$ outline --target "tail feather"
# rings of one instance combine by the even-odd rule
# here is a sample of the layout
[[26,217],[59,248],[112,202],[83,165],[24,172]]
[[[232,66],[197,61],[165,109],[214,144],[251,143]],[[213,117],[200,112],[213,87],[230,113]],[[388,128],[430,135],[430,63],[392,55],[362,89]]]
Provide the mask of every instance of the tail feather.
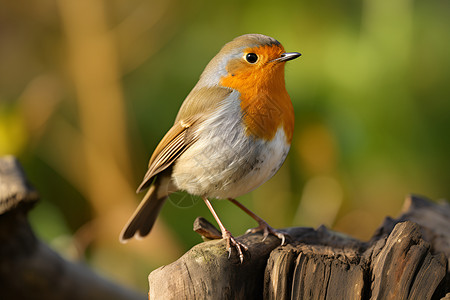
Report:
[[149,234],[162,207],[169,194],[167,191],[161,191],[161,180],[156,180],[153,185],[151,185],[148,191],[122,231],[119,238],[121,243],[126,243],[130,239],[134,237],[138,238],[142,238]]

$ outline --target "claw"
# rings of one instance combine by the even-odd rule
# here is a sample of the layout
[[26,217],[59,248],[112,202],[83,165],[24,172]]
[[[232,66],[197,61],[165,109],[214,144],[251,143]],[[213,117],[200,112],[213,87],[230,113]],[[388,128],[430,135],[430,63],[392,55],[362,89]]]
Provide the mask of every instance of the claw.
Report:
[[235,247],[238,253],[241,264],[243,263],[244,259],[243,249],[245,251],[249,250],[247,246],[237,241],[231,234],[228,230],[223,233],[222,237],[226,240],[227,246],[228,255],[228,259],[231,257],[232,247]]
[[270,226],[261,218],[255,214],[250,210],[240,203],[234,199],[232,198],[227,199],[230,201],[240,208],[246,213],[258,222],[259,226],[255,228],[247,230],[246,234],[247,233],[254,233],[259,231],[263,231],[263,240],[261,241],[265,241],[268,235],[271,234],[281,239],[281,245],[285,245],[286,236],[290,236],[274,229]]
[[258,232],[263,231],[263,237],[262,241],[265,241],[269,234],[271,234],[275,236],[281,240],[281,245],[285,245],[286,237],[287,234],[281,232],[273,228],[264,221],[261,220],[258,227],[249,229],[245,232],[248,233],[254,233]]

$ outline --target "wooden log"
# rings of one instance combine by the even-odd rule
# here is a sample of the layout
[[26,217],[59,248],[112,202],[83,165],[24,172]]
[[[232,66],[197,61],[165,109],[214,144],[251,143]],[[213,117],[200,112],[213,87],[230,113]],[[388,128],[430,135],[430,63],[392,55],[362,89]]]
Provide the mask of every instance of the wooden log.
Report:
[[11,156],[0,158],[0,299],[4,300],[13,299],[44,299],[48,300],[57,299],[114,299],[118,300],[133,299],[145,299],[145,295],[124,288],[101,277],[85,266],[67,261],[38,239],[34,234],[27,219],[27,212],[38,200],[38,194],[27,181],[17,160]]
[[[422,197],[411,196],[406,199],[402,213],[398,219],[387,218],[369,242],[363,242],[342,234],[334,232],[322,226],[315,230],[311,228],[289,228],[285,230],[291,237],[288,245],[280,246],[277,238],[270,236],[263,243],[261,234],[248,234],[237,238],[249,247],[243,264],[240,264],[235,252],[228,258],[224,241],[218,240],[206,242],[195,246],[175,262],[151,272],[149,276],[149,299],[442,299],[450,292],[449,268],[450,246],[450,206],[446,203],[435,204]],[[211,230],[208,224],[201,229],[203,222],[196,222],[196,231],[208,236],[214,236],[214,233],[203,233]]]

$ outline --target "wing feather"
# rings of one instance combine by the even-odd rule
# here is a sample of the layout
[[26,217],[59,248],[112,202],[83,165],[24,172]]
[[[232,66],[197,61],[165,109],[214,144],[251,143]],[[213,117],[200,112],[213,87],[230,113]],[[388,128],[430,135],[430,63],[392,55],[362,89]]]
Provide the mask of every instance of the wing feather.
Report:
[[197,135],[195,133],[195,128],[199,123],[200,116],[193,116],[185,120],[177,122],[167,133],[163,138],[156,148],[149,162],[149,168],[140,186],[138,187],[137,192],[139,192],[150,185],[154,176],[166,169],[193,143],[198,139]]
[[232,90],[227,88],[215,86],[214,87],[194,88],[183,103],[177,116],[175,123],[159,143],[150,159],[148,171],[144,177],[143,181],[137,190],[137,193],[146,188],[152,183],[154,176],[168,168],[181,155],[194,143],[198,140],[198,136],[196,130],[203,120],[213,111],[231,94]]

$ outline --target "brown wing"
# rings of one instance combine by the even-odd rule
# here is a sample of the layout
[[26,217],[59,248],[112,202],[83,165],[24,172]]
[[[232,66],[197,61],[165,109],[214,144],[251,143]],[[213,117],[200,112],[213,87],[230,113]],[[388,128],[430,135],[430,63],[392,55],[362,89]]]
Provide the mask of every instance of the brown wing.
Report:
[[139,192],[148,187],[151,183],[154,176],[169,167],[190,145],[196,141],[198,137],[192,127],[195,124],[199,122],[199,116],[197,115],[178,122],[170,129],[160,142],[153,153],[152,157],[150,158],[148,171],[144,177],[143,181],[136,191]]
[[207,115],[216,109],[220,104],[232,91],[231,89],[214,86],[215,87],[194,88],[183,103],[178,114],[174,125],[163,138],[156,148],[149,162],[149,168],[141,184],[137,190],[138,193],[143,189],[147,188],[151,183],[154,176],[166,169],[193,143],[198,139],[195,130],[201,121],[200,118],[207,118]]

